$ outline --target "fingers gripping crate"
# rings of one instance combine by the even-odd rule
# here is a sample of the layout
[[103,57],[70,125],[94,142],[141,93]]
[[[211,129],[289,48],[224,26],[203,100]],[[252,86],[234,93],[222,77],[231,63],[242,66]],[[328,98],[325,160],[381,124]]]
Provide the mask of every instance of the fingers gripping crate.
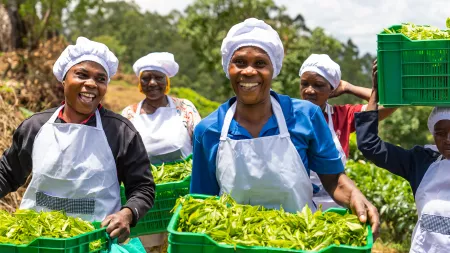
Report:
[[[388,34],[383,32],[378,35],[378,80],[379,100],[381,104],[387,107],[391,107],[407,105],[442,106],[450,106],[450,40],[411,40],[402,34]],[[401,28],[401,24],[388,28],[396,30]]]

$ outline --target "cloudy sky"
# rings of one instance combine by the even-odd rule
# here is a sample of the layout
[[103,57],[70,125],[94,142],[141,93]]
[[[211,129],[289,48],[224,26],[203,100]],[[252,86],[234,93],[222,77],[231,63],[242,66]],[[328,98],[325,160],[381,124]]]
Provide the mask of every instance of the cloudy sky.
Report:
[[[361,53],[369,52],[375,54],[376,52],[376,34],[384,28],[394,24],[405,22],[412,22],[418,24],[426,24],[436,26],[442,29],[445,28],[445,19],[450,16],[450,0],[320,0],[274,0],[276,4],[286,6],[288,12],[292,17],[302,13],[308,27],[313,28],[318,26],[324,28],[326,32],[341,41],[345,41],[351,38],[359,48]],[[168,14],[173,8],[182,11],[194,0],[134,0],[144,10],[155,11],[161,14]]]

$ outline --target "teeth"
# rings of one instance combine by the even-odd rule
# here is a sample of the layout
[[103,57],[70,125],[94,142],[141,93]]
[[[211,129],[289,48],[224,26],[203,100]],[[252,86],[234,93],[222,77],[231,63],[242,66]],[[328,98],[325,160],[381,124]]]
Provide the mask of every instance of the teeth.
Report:
[[96,96],[94,94],[86,93],[80,93],[80,95],[91,98],[94,98]]
[[240,83],[241,86],[246,87],[248,88],[253,87],[258,85],[258,83]]

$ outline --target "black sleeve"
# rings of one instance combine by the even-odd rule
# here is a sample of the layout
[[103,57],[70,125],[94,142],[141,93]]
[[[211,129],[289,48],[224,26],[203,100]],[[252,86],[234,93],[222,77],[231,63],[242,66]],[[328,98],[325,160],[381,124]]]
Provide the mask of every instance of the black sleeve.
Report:
[[131,209],[134,215],[131,226],[135,226],[138,220],[144,216],[153,206],[155,197],[155,184],[150,169],[150,162],[143,142],[139,134],[133,131],[133,136],[130,138],[131,140],[126,147],[123,154],[120,154],[118,158],[118,169],[121,173],[121,179],[124,184],[127,201],[125,206]]
[[6,150],[0,160],[0,199],[11,192],[15,191],[26,182],[26,180],[32,171],[32,158],[31,156],[35,134],[32,130],[32,125],[29,120],[22,122],[20,126],[15,130],[11,147]]
[[404,178],[411,182],[411,175],[415,175],[414,171],[416,167],[414,159],[414,150],[406,150],[400,147],[383,141],[378,135],[378,111],[368,111],[355,114],[355,122],[358,148],[367,159],[371,161],[376,165]]

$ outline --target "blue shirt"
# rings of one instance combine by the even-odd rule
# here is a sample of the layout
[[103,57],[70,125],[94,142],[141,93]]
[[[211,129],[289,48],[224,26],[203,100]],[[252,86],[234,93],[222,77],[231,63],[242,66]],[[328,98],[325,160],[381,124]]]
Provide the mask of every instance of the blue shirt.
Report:
[[[280,103],[287,125],[291,140],[298,152],[309,175],[309,170],[312,170],[319,174],[337,174],[343,172],[344,170],[339,154],[333,141],[332,136],[322,112],[319,107],[305,100],[294,99],[284,95],[279,95],[271,90],[271,95]],[[216,157],[223,123],[226,113],[230,106],[236,101],[235,97],[223,104],[215,111],[199,123],[194,130],[193,159],[193,165],[191,183],[191,193],[213,195],[218,195],[220,190],[216,177]],[[229,127],[228,137],[235,140],[248,139],[253,138],[249,132],[236,121],[233,119]],[[258,137],[278,135],[279,129],[275,115],[272,115],[262,129]]]

